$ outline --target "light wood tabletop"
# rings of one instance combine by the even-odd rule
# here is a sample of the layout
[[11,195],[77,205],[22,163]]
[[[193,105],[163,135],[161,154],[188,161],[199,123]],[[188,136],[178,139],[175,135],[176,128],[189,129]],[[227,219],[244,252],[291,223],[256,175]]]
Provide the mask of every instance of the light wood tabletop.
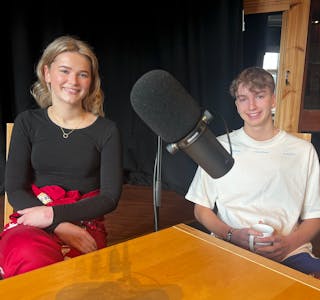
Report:
[[247,299],[310,299],[320,299],[320,280],[316,279],[223,241],[184,224],[181,224],[118,244],[72,259],[0,281],[0,299],[54,299],[58,300],[83,299],[151,299]]

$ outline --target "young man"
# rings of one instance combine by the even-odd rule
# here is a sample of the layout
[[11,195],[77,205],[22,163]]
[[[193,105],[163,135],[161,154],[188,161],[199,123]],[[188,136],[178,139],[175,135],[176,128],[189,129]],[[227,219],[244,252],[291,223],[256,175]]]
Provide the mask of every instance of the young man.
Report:
[[[274,82],[272,75],[261,68],[253,67],[243,70],[232,83],[230,89],[231,94],[235,99],[235,103],[239,114],[244,122],[244,126],[230,134],[233,156],[235,160],[233,168],[223,177],[216,179],[212,178],[199,166],[185,198],[195,203],[194,213],[197,220],[216,236],[224,239],[246,249],[250,249],[261,255],[282,263],[305,273],[320,277],[320,260],[312,255],[312,247],[310,242],[320,230],[320,185],[319,162],[317,154],[312,144],[289,134],[274,127],[271,110],[275,107]],[[275,231],[271,237],[262,238],[259,233],[251,228],[255,223],[264,223],[273,227]],[[228,137],[224,135],[217,138],[225,148],[229,150]],[[249,246],[249,235],[256,235],[254,245]],[[216,205],[217,213],[213,212]]]

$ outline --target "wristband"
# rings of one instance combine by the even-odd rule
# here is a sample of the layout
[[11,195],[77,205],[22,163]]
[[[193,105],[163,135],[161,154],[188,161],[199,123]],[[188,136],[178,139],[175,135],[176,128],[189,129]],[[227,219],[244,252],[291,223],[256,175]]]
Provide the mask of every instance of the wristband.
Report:
[[226,241],[231,242],[232,235],[234,230],[233,228],[229,228],[228,233],[227,231]]

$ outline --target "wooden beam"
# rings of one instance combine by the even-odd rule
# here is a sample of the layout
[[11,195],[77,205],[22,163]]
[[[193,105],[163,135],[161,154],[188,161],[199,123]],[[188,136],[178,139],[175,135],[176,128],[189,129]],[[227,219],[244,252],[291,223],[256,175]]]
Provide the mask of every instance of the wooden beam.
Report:
[[244,13],[247,14],[267,13],[272,12],[284,11],[289,10],[290,6],[290,0],[244,0],[243,3]]

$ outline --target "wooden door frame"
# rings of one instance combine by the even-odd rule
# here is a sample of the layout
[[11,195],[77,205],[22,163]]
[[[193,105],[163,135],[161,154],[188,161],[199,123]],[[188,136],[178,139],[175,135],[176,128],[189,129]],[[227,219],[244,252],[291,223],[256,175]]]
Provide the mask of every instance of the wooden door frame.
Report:
[[303,81],[307,42],[308,27],[310,6],[310,0],[243,0],[244,14],[262,13],[282,11],[282,24],[280,48],[280,56],[276,94],[277,102],[275,116],[275,125],[280,128],[290,132],[298,132],[299,128],[299,121],[302,96]]

